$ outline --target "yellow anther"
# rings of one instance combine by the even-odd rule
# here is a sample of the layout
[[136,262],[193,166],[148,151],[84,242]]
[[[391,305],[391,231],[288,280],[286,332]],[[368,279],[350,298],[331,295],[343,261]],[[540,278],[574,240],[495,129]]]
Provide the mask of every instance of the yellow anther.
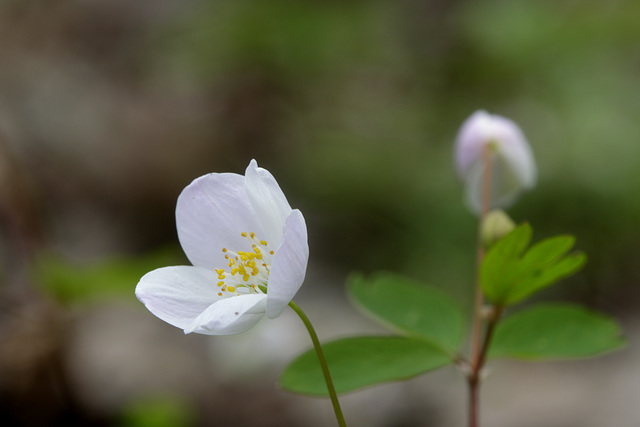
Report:
[[223,295],[220,291],[218,294],[219,296],[223,296]]
[[[264,260],[264,255],[261,249],[269,250],[267,240],[258,240],[255,233],[251,232],[241,232],[242,237],[250,238],[251,250],[247,251],[231,251],[226,248],[222,249],[225,259],[227,259],[229,269],[221,268],[213,268],[218,276],[219,281],[217,285],[220,291],[218,295],[222,297],[230,295],[225,292],[237,295],[239,287],[244,287],[250,293],[258,292],[259,285],[252,283],[255,279],[250,279],[260,275],[268,277],[269,273],[269,265]],[[224,284],[227,275],[234,277],[242,277],[242,281],[233,286]],[[274,251],[270,251],[270,255],[274,255]]]

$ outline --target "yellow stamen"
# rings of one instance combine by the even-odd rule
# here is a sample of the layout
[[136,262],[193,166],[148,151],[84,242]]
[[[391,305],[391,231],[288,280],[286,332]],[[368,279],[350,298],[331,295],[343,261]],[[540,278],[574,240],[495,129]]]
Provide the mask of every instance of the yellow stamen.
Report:
[[[241,232],[241,236],[247,238],[252,249],[248,251],[239,251],[235,252],[226,248],[221,249],[225,258],[228,262],[229,269],[221,268],[214,269],[218,276],[219,281],[216,285],[220,288],[219,296],[233,296],[229,294],[240,295],[247,293],[265,292],[267,284],[270,270],[270,266],[265,258],[270,259],[269,255],[275,255],[274,251],[270,249],[266,240],[257,240],[255,232]],[[267,254],[262,252],[263,249],[270,252]]]

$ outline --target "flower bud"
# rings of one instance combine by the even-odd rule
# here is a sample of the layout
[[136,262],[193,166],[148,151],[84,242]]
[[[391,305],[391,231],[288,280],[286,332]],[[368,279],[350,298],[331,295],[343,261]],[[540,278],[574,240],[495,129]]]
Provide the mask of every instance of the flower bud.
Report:
[[493,210],[482,220],[481,231],[481,237],[486,249],[490,247],[513,230],[516,226],[509,216],[502,210]]
[[[477,111],[464,122],[457,136],[455,144],[455,165],[458,173],[465,185],[466,201],[470,209],[476,214],[480,214],[483,206],[485,163],[487,158],[490,159],[491,189],[489,208],[506,208],[514,202],[522,191],[533,188],[536,182],[537,171],[533,154],[527,141],[519,128],[512,120],[496,115],[491,115],[484,111]],[[485,156],[485,150],[490,150],[489,156]]]

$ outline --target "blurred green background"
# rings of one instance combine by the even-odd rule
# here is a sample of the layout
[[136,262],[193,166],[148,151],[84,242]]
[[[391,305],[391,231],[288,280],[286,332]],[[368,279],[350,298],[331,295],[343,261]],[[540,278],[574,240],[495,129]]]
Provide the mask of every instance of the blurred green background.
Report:
[[[311,256],[308,279],[298,298],[319,305],[314,314],[321,330],[326,313],[351,320],[343,331],[327,324],[323,338],[331,338],[368,325],[344,301],[344,278],[352,271],[394,270],[439,287],[469,306],[473,278],[476,219],[463,207],[462,190],[453,170],[453,140],[462,121],[478,108],[509,117],[520,125],[534,150],[539,170],[539,184],[509,211],[516,221],[530,220],[537,239],[566,231],[577,236],[577,247],[590,256],[586,270],[540,297],[578,301],[621,318],[630,336],[637,330],[640,281],[640,10],[638,1],[462,0],[345,0],[138,1],[4,0],[0,2],[0,214],[2,220],[0,306],[0,417],[16,425],[316,425],[303,415],[318,411],[318,425],[332,425],[329,404],[274,391],[275,377],[291,354],[276,354],[257,380],[183,368],[194,365],[208,372],[220,346],[243,349],[243,339],[188,337],[149,315],[132,295],[139,276],[156,267],[186,263],[177,242],[173,213],[178,193],[194,178],[211,171],[242,173],[252,157],[275,175],[293,207],[302,209],[309,227]],[[640,413],[629,405],[629,388],[617,385],[614,364],[640,383],[638,351],[632,344],[625,352],[604,358],[604,365],[580,365],[572,379],[587,372],[602,372],[575,390],[592,390],[606,378],[610,386],[604,396],[564,389],[573,398],[555,424],[539,412],[560,410],[554,402],[532,403],[502,417],[492,418],[493,399],[518,384],[520,369],[547,369],[551,379],[568,365],[516,366],[500,390],[488,390],[487,417],[493,426],[637,425]],[[347,397],[352,413],[376,406],[381,415],[372,420],[355,418],[354,425],[385,426],[454,425],[463,402],[462,379],[452,372],[448,377],[424,378],[403,388],[381,388],[385,394]],[[427,388],[450,383],[458,395],[445,406]],[[288,333],[284,322],[267,327],[266,343]],[[375,401],[394,395],[404,404],[384,411]],[[267,349],[231,356],[236,361],[265,357]],[[303,334],[293,345],[297,352],[309,346]],[[239,401],[263,401],[247,413]],[[136,347],[146,347],[148,354],[136,354]]]

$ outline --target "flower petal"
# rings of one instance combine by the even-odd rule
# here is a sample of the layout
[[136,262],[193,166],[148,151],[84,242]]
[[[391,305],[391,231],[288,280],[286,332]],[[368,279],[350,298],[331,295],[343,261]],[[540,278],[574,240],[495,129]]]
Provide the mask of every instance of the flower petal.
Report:
[[216,288],[217,274],[210,270],[189,266],[173,266],[156,269],[148,273],[141,278],[135,290],[136,296],[146,307],[149,311],[162,320],[172,325],[183,329],[187,326],[214,302],[219,299]]
[[[515,202],[523,188],[519,178],[509,166],[505,164],[504,160],[497,156],[493,156],[492,162],[491,189],[491,194],[490,209],[500,208],[504,208],[508,207]],[[476,214],[480,214],[482,210],[483,184],[484,164],[479,160],[473,164],[468,173],[465,183],[465,195],[467,204],[470,210]]]
[[529,145],[517,124],[509,119],[496,115],[491,115],[483,111],[478,111],[464,122],[457,137],[455,147],[455,161],[458,173],[465,183],[467,204],[473,212],[480,213],[481,209],[483,190],[484,158],[483,151],[491,143],[491,208],[506,207],[513,203],[521,191],[531,188],[535,185],[537,172],[535,163],[531,149]]
[[268,285],[267,316],[273,318],[279,316],[298,291],[304,281],[309,254],[306,223],[301,212],[296,209],[287,217],[281,246],[276,251],[272,262]]
[[465,180],[475,160],[482,156],[482,152],[489,139],[491,134],[492,122],[491,116],[486,112],[481,110],[474,113],[464,122],[456,138],[454,149],[456,167],[461,178]]
[[535,185],[537,172],[533,154],[531,149],[526,139],[517,125],[511,120],[498,116],[494,116],[496,138],[500,143],[498,150],[498,155],[502,157],[505,163],[517,177],[523,188],[531,188]]
[[239,234],[244,231],[253,232],[260,236],[265,234],[245,191],[245,180],[243,176],[231,173],[212,173],[196,179],[182,191],[178,199],[176,210],[176,221],[179,240],[185,253],[193,265],[211,269],[223,267],[227,264],[222,251],[223,246],[235,251],[249,249],[249,243]]
[[281,244],[284,224],[291,211],[291,208],[285,196],[274,177],[265,169],[259,168],[255,159],[251,161],[245,172],[245,187],[248,198],[262,225],[265,233],[263,238],[267,240],[272,247],[277,247]]
[[246,294],[248,295],[234,296],[219,300],[210,306],[188,325],[185,329],[185,333],[197,333],[209,335],[229,335],[241,333],[249,329],[259,322],[264,315],[267,295],[263,294]]

